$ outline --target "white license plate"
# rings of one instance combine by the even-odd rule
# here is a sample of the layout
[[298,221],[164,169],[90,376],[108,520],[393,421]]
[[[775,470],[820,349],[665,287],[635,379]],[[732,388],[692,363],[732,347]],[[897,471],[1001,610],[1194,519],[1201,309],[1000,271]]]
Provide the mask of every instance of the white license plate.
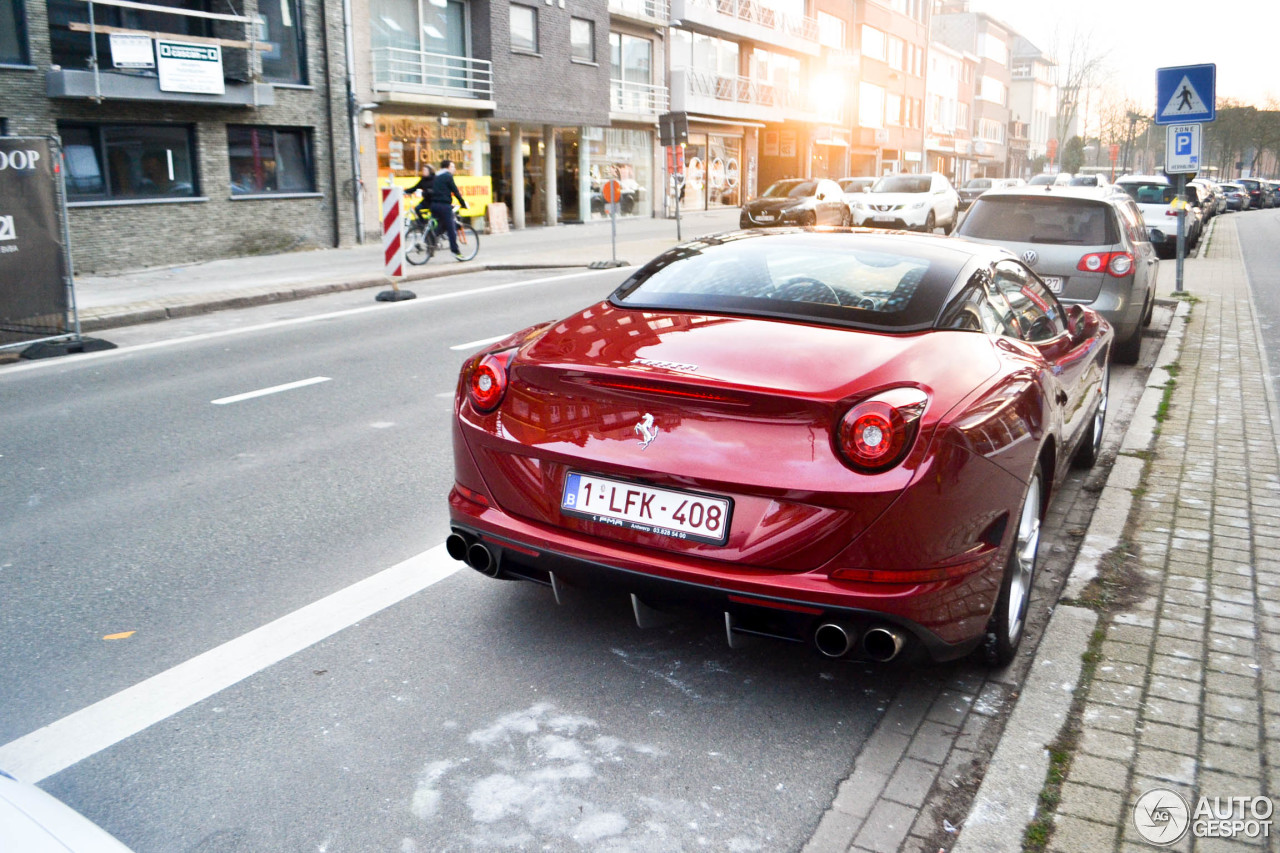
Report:
[[732,509],[732,500],[693,493],[656,488],[631,482],[619,481],[577,473],[568,473],[561,503],[564,512],[589,518],[597,522],[675,538],[722,544],[727,541]]
[[892,222],[896,221],[897,217],[890,215],[875,215],[873,217],[874,221],[881,222]]
[[1062,292],[1063,280],[1061,277],[1051,276],[1042,277],[1042,279],[1048,289],[1055,294],[1059,294]]
[[773,221],[775,218],[775,216],[771,214],[758,214],[756,217],[757,220],[762,222]]

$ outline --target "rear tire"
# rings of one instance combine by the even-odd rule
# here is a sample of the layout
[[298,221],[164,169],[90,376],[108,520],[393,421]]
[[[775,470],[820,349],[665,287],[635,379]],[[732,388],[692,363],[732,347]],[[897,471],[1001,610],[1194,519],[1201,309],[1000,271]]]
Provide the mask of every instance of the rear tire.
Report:
[[1142,325],[1138,324],[1127,338],[1113,344],[1112,357],[1117,363],[1133,365],[1137,363],[1140,355],[1142,335]]
[[1019,645],[1025,632],[1026,618],[1033,586],[1040,539],[1043,479],[1039,462],[1034,469],[1018,516],[1015,534],[996,606],[989,627],[986,649],[988,663],[999,668],[1008,665],[1016,656]]
[[471,260],[478,254],[479,246],[479,235],[475,228],[467,222],[458,226],[457,230],[458,234],[459,258],[465,261]]
[[1109,366],[1104,364],[1100,390],[1100,399],[1091,420],[1088,430],[1081,443],[1073,460],[1075,466],[1081,468],[1093,468],[1100,454],[1105,427],[1109,390]]

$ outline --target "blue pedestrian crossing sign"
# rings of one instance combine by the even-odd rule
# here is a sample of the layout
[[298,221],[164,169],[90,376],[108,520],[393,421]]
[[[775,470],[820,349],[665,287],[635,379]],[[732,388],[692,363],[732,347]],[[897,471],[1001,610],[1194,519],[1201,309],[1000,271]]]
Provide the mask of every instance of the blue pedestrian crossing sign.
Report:
[[1159,125],[1210,122],[1216,120],[1216,64],[1207,64],[1162,68],[1157,69],[1157,93],[1155,123]]

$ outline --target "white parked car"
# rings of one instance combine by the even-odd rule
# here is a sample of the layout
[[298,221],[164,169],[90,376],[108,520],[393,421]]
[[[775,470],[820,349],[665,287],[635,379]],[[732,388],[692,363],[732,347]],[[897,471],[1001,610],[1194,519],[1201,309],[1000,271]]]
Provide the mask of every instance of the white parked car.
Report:
[[24,853],[130,853],[129,848],[73,809],[34,785],[19,781],[0,770],[0,850]]
[[956,226],[959,206],[959,195],[944,175],[935,172],[930,174],[895,174],[882,177],[869,190],[855,197],[851,204],[853,225],[905,229],[933,232],[936,227],[942,227],[948,235]]
[[[1176,251],[1177,217],[1176,189],[1164,175],[1130,175],[1118,179],[1115,185],[1133,199],[1140,211],[1147,227],[1163,235],[1163,242],[1155,243],[1158,252],[1165,257],[1173,257]],[[1186,208],[1185,241],[1187,249],[1193,248],[1200,234],[1201,222],[1198,194],[1189,185],[1188,196],[1194,202]]]

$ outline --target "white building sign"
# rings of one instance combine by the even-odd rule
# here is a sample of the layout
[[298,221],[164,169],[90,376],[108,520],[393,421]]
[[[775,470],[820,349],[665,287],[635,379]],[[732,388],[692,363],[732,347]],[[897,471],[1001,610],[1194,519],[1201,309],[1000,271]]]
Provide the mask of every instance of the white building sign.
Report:
[[155,68],[155,61],[152,40],[150,36],[119,33],[109,34],[111,56],[114,67],[119,68]]
[[156,40],[156,48],[159,85],[162,91],[221,95],[225,93],[225,87],[220,46]]

